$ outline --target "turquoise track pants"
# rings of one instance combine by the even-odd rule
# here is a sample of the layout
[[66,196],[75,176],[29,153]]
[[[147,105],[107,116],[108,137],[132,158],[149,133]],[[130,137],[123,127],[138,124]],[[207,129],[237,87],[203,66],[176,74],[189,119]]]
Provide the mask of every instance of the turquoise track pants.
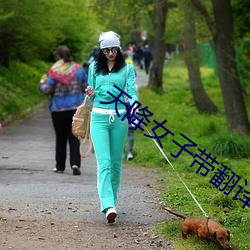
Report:
[[90,132],[94,147],[97,163],[97,187],[100,200],[101,204],[101,210],[103,213],[105,209],[111,207],[115,207],[116,202],[118,197],[118,190],[120,185],[121,173],[122,159],[124,147],[128,131],[128,122],[126,117],[122,122],[121,120],[125,113],[120,114],[119,118],[117,114],[114,114],[112,120],[109,114],[103,114],[92,112],[91,115],[91,119]]

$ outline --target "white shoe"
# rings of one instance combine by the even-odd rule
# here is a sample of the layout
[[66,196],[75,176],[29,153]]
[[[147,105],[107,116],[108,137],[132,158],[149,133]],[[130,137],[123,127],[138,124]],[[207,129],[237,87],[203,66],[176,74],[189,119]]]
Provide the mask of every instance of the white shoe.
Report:
[[73,173],[73,175],[81,175],[81,173],[80,169],[77,165],[73,165],[72,167]]
[[130,152],[128,152],[127,156],[127,160],[132,160],[133,158],[133,154]]
[[117,213],[116,209],[111,207],[112,208],[108,208],[106,212],[106,216],[108,223],[114,223],[115,221],[116,215],[117,217]]
[[57,168],[55,168],[52,170],[56,173],[63,173],[65,172],[61,170],[57,170]]

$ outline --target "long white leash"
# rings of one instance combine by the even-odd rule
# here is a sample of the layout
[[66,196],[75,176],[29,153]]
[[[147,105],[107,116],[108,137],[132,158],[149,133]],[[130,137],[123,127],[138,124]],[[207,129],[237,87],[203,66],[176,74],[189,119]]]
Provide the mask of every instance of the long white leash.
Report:
[[[167,157],[156,141],[153,137],[152,139],[158,148],[169,164],[175,172],[187,190],[198,206],[201,210],[205,216],[205,217],[209,218],[206,213],[201,206],[190,190],[183,180],[182,179],[173,165]],[[144,126],[149,135],[152,136],[148,130],[144,124]]]

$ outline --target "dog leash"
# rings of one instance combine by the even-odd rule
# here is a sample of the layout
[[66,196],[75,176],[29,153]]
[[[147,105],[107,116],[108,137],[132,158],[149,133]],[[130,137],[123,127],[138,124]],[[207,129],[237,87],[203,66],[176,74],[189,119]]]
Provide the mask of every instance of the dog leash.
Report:
[[[209,217],[203,209],[197,200],[188,187],[182,179],[176,169],[170,161],[163,151],[157,143],[155,139],[153,137],[152,139],[158,148],[169,164],[175,172],[187,190],[198,206],[203,213],[205,217],[209,219]],[[152,136],[150,132],[148,130],[144,124],[144,126],[149,135]]]

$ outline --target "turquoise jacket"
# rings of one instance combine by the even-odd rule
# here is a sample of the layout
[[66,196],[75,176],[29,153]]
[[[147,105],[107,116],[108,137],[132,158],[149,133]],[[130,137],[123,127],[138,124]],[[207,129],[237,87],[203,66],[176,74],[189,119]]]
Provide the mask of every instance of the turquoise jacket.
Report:
[[[122,92],[113,86],[115,85],[132,97],[131,99],[128,99],[131,105],[138,100],[137,97],[135,74],[134,66],[127,62],[126,65],[117,72],[111,72],[105,75],[95,73],[95,61],[89,66],[88,77],[88,84],[94,88],[96,94],[94,98],[89,98],[93,100],[93,107],[95,107],[115,110],[116,103],[115,102],[108,104],[102,104],[99,102],[111,102],[115,99],[108,92],[108,91],[116,97]],[[117,109],[127,109],[121,102],[117,102]],[[124,93],[119,99],[125,103]]]

